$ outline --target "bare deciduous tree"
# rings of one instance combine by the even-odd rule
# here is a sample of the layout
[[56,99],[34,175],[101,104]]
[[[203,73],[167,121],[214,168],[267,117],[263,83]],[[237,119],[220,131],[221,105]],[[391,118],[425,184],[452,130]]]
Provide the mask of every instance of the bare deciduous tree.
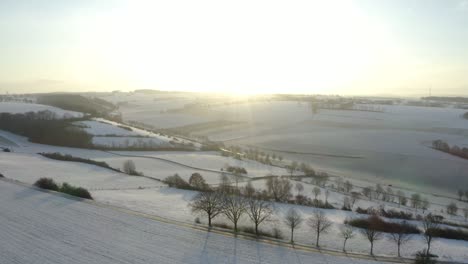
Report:
[[251,182],[250,180],[243,189],[242,192],[244,196],[249,197],[250,197],[250,198],[255,196],[256,192],[256,191]]
[[319,194],[320,196],[321,190],[321,189],[317,187],[314,187],[312,191],[314,195],[315,199],[316,201]]
[[291,197],[291,193],[292,185],[289,180],[280,178],[278,177],[270,177],[266,182],[267,192],[268,190],[269,195],[273,197],[274,198],[276,202],[281,202],[286,201]]
[[321,232],[322,233],[326,233],[329,228],[331,227],[332,223],[321,210],[316,210],[311,218],[309,218],[308,223],[309,225],[313,230],[316,234],[316,246],[319,247],[319,242]]
[[304,189],[304,187],[301,183],[297,182],[299,183],[296,183],[295,188],[296,190],[298,195],[300,195]]
[[265,221],[267,221],[272,215],[274,211],[271,203],[267,201],[259,200],[253,198],[249,198],[247,204],[248,202],[248,206],[247,213],[250,219],[251,219],[255,226],[255,231],[257,236],[259,235],[258,230],[259,225]]
[[376,216],[373,216],[369,217],[369,227],[361,230],[362,235],[368,239],[370,243],[371,247],[370,248],[370,255],[373,255],[373,250],[374,242],[383,238],[384,234],[380,231],[378,230],[379,218]]
[[290,208],[284,217],[284,223],[290,228],[291,232],[291,238],[290,236],[291,243],[294,243],[294,230],[302,224],[303,220],[302,216],[293,208]]
[[394,225],[390,233],[391,237],[391,238],[396,244],[397,245],[397,249],[398,257],[401,257],[400,251],[401,245],[402,245],[410,241],[413,235],[411,233],[410,234],[408,229],[409,225],[406,221],[404,221],[399,225]]
[[208,218],[208,224],[211,228],[212,224],[212,219],[218,215],[223,212],[223,198],[221,194],[217,192],[201,192],[197,194],[189,205],[194,213],[205,213]]
[[238,230],[237,226],[238,222],[241,217],[246,211],[247,203],[245,198],[237,195],[225,195],[223,199],[222,207],[223,209],[223,214],[233,223],[234,227],[234,231],[237,232]]
[[424,218],[422,222],[423,226],[423,230],[424,232],[423,234],[427,244],[426,255],[427,259],[429,256],[431,244],[434,238],[436,230],[437,230],[440,224],[438,217],[435,216],[431,214],[427,214]]
[[126,160],[123,165],[123,169],[124,173],[131,175],[134,175],[136,172],[136,168],[135,163],[131,160]]
[[208,186],[205,180],[201,174],[197,173],[193,173],[189,179],[189,184],[194,188],[200,190],[204,190],[208,189]]
[[350,193],[353,188],[353,187],[352,183],[348,180],[344,183],[345,187],[345,191],[348,193]]
[[446,210],[448,214],[452,215],[456,215],[458,210],[458,209],[457,205],[453,202],[451,202],[448,206],[447,204]]
[[354,229],[352,226],[348,226],[348,225],[342,228],[341,227],[340,233],[344,240],[343,245],[343,252],[346,252],[346,243],[348,239],[352,239],[355,236]]

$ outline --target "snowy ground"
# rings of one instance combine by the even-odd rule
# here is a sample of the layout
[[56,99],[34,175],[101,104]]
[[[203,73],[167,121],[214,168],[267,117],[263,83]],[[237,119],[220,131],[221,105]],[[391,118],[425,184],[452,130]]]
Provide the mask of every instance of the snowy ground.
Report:
[[[464,147],[468,147],[468,122],[460,117],[467,111],[462,109],[390,105],[377,105],[383,112],[328,110],[320,109],[317,114],[313,114],[309,103],[288,101],[267,101],[233,104],[214,103],[210,98],[202,99],[194,95],[192,99],[187,94],[179,94],[175,100],[167,94],[144,95],[137,93],[128,94],[120,93],[106,96],[115,101],[129,101],[128,105],[123,105],[120,109],[125,120],[135,120],[159,127],[168,128],[208,122],[224,121],[239,122],[238,126],[225,125],[190,131],[193,135],[206,136],[213,140],[224,141],[228,144],[259,147],[264,151],[281,155],[287,160],[297,160],[311,164],[314,168],[332,172],[337,175],[375,182],[380,181],[387,181],[392,184],[405,185],[430,191],[453,192],[461,186],[468,186],[466,174],[468,170],[468,161],[428,148],[432,140],[439,139]],[[212,105],[195,109],[184,109],[185,105],[196,102],[205,103]],[[325,155],[349,155],[362,157],[359,159],[324,156]],[[292,154],[287,151],[309,153],[311,154]],[[164,112],[168,109],[179,109],[177,112]]]
[[374,261],[362,260],[303,251],[216,234],[152,220],[85,203],[80,202],[41,192],[29,188],[1,181],[0,186],[0,218],[2,225],[0,232],[2,239],[0,246],[0,262],[5,264],[54,263],[140,263],[320,263],[374,263]]
[[[123,206],[130,209],[181,221],[192,222],[198,215],[191,214],[188,204],[196,192],[180,190],[169,188],[160,188],[162,189],[134,190],[126,190],[121,192],[111,191],[98,191],[92,194],[99,201],[113,205]],[[333,225],[329,233],[325,234],[321,237],[321,244],[324,248],[341,250],[342,244],[342,240],[339,233],[345,219],[347,218],[358,217],[355,213],[337,210],[324,210],[328,218],[333,221]],[[466,249],[468,246],[468,242],[443,239],[436,239],[433,245],[433,252],[445,260],[462,261],[468,259],[468,253]],[[304,218],[309,218],[315,209],[310,207],[281,204],[275,204],[276,212],[276,216],[260,228],[269,232],[275,227],[280,229],[285,237],[289,236],[289,231],[282,221],[282,217],[289,208],[293,207],[302,213]],[[296,242],[303,244],[312,245],[315,241],[315,236],[311,229],[305,222],[296,230],[295,237]],[[369,243],[362,235],[357,232],[356,237],[349,241],[347,247],[348,251],[358,253],[367,254],[369,249]],[[380,255],[395,256],[396,250],[395,244],[386,236],[384,239],[376,242],[374,250],[375,254]],[[410,257],[414,257],[414,253],[424,248],[425,243],[422,237],[418,235],[402,249],[403,256]],[[240,226],[253,226],[245,214],[240,222]],[[230,222],[222,216],[214,219],[214,223],[228,223]],[[206,223],[206,219],[202,216],[200,216],[201,221]]]

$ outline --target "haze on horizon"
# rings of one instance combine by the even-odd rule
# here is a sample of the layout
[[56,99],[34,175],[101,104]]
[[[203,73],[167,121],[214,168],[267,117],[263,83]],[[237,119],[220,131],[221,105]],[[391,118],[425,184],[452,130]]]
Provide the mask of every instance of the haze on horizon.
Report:
[[0,2],[0,92],[98,91],[149,89],[243,93],[285,93],[363,95],[427,95],[430,89],[433,95],[468,95],[468,4],[468,0],[427,1],[419,0],[373,1],[369,0],[315,1],[125,1],[121,0],[111,1],[24,1],[6,0]]

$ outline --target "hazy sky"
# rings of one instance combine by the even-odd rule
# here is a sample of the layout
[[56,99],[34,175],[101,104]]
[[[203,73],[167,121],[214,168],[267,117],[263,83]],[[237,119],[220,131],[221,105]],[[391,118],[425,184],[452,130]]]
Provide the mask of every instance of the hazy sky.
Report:
[[468,95],[468,0],[419,0],[305,1],[257,1],[253,0],[215,1],[163,1],[45,0],[0,0],[0,92],[72,91],[153,89],[253,93],[257,92],[270,93],[379,94],[424,95],[431,89],[435,95]]

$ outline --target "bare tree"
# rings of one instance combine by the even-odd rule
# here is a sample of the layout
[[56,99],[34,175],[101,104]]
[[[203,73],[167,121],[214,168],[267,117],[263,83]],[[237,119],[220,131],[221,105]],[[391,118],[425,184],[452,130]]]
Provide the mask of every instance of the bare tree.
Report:
[[231,184],[229,177],[225,174],[223,172],[220,176],[220,182],[218,190],[224,193],[229,193],[231,192],[231,188],[230,184]]
[[256,192],[256,191],[251,182],[250,180],[243,189],[242,192],[244,196],[251,198],[255,196]]
[[296,183],[295,188],[296,190],[298,195],[300,195],[304,189],[304,187],[301,183],[297,182],[299,183]]
[[426,255],[427,258],[429,258],[431,243],[433,240],[438,228],[440,224],[438,217],[435,216],[431,214],[429,214],[424,217],[422,222],[423,226],[423,230],[424,232],[423,234],[427,244]]
[[329,228],[331,227],[332,223],[321,210],[315,210],[314,214],[313,215],[308,221],[309,226],[311,227],[316,234],[316,246],[319,247],[319,241],[321,232],[322,233],[326,233]]
[[321,191],[322,190],[318,187],[314,187],[312,191],[314,195],[315,199],[316,201],[319,194],[320,196]]
[[423,210],[423,215],[425,211],[429,209],[430,205],[429,200],[426,198],[424,198],[421,203],[421,207]]
[[412,234],[409,233],[409,224],[405,221],[404,221],[399,225],[394,225],[390,232],[391,238],[396,244],[397,246],[398,257],[401,257],[400,250],[401,245],[402,245],[408,242],[412,239]]
[[459,197],[459,200],[462,201],[462,198],[464,194],[464,191],[460,189],[459,189],[457,193]]
[[397,191],[398,202],[399,206],[404,205],[402,206],[406,206],[407,202],[407,200],[406,196],[404,192],[400,190]]
[[326,189],[325,192],[325,204],[328,205],[328,200],[330,193],[328,189]]
[[136,173],[136,168],[135,163],[131,160],[126,160],[123,165],[123,169],[124,173],[131,175],[137,174]]
[[451,202],[448,206],[447,204],[446,210],[448,214],[452,215],[456,215],[458,210],[458,209],[457,205],[453,202]]
[[417,210],[417,209],[421,207],[421,195],[417,193],[415,193],[411,195],[411,206]]
[[291,164],[286,166],[286,168],[290,174],[292,176],[295,171],[297,170],[298,166],[297,162],[295,161],[294,160]]
[[236,195],[226,195],[225,197],[224,195],[222,206],[223,210],[223,214],[233,223],[234,227],[234,231],[237,232],[238,230],[237,226],[238,222],[241,217],[246,211],[247,204],[246,199],[240,196]]
[[266,184],[267,190],[270,196],[274,198],[276,202],[281,202],[286,201],[291,197],[291,193],[292,185],[289,180],[285,179],[281,179],[278,177],[271,177],[267,179]]
[[370,199],[368,200],[372,200],[372,187],[364,187],[362,191],[362,194],[366,197]]
[[344,183],[345,187],[345,191],[348,193],[352,191],[351,190],[353,189],[353,187],[352,183],[348,180]]
[[303,220],[302,216],[293,208],[290,208],[284,217],[284,223],[290,228],[291,232],[291,238],[290,236],[291,243],[294,243],[294,230],[302,224]]
[[370,243],[371,247],[370,248],[370,255],[373,255],[373,250],[374,242],[379,240],[383,238],[384,233],[380,231],[379,232],[378,227],[380,220],[377,216],[373,216],[369,217],[369,224],[367,228],[361,230],[362,235],[368,239]]
[[351,193],[350,204],[351,208],[350,209],[352,210],[356,202],[359,198],[359,194],[355,192],[353,192]]
[[348,239],[352,239],[355,236],[354,229],[352,226],[348,226],[348,225],[342,228],[341,227],[340,233],[344,240],[343,245],[343,252],[346,252],[346,243]]
[[212,225],[212,219],[218,215],[223,212],[223,198],[221,194],[217,192],[200,192],[194,197],[192,201],[189,205],[194,213],[205,213],[208,218],[208,224],[210,228]]
[[257,236],[259,235],[258,230],[259,225],[265,221],[267,221],[272,215],[274,211],[271,203],[267,201],[259,200],[253,198],[249,198],[247,204],[248,202],[248,206],[247,213],[250,219],[251,219],[255,226],[255,231]]
[[194,188],[198,190],[204,190],[208,189],[208,185],[207,185],[205,180],[201,174],[197,173],[193,173],[189,179],[189,184]]

